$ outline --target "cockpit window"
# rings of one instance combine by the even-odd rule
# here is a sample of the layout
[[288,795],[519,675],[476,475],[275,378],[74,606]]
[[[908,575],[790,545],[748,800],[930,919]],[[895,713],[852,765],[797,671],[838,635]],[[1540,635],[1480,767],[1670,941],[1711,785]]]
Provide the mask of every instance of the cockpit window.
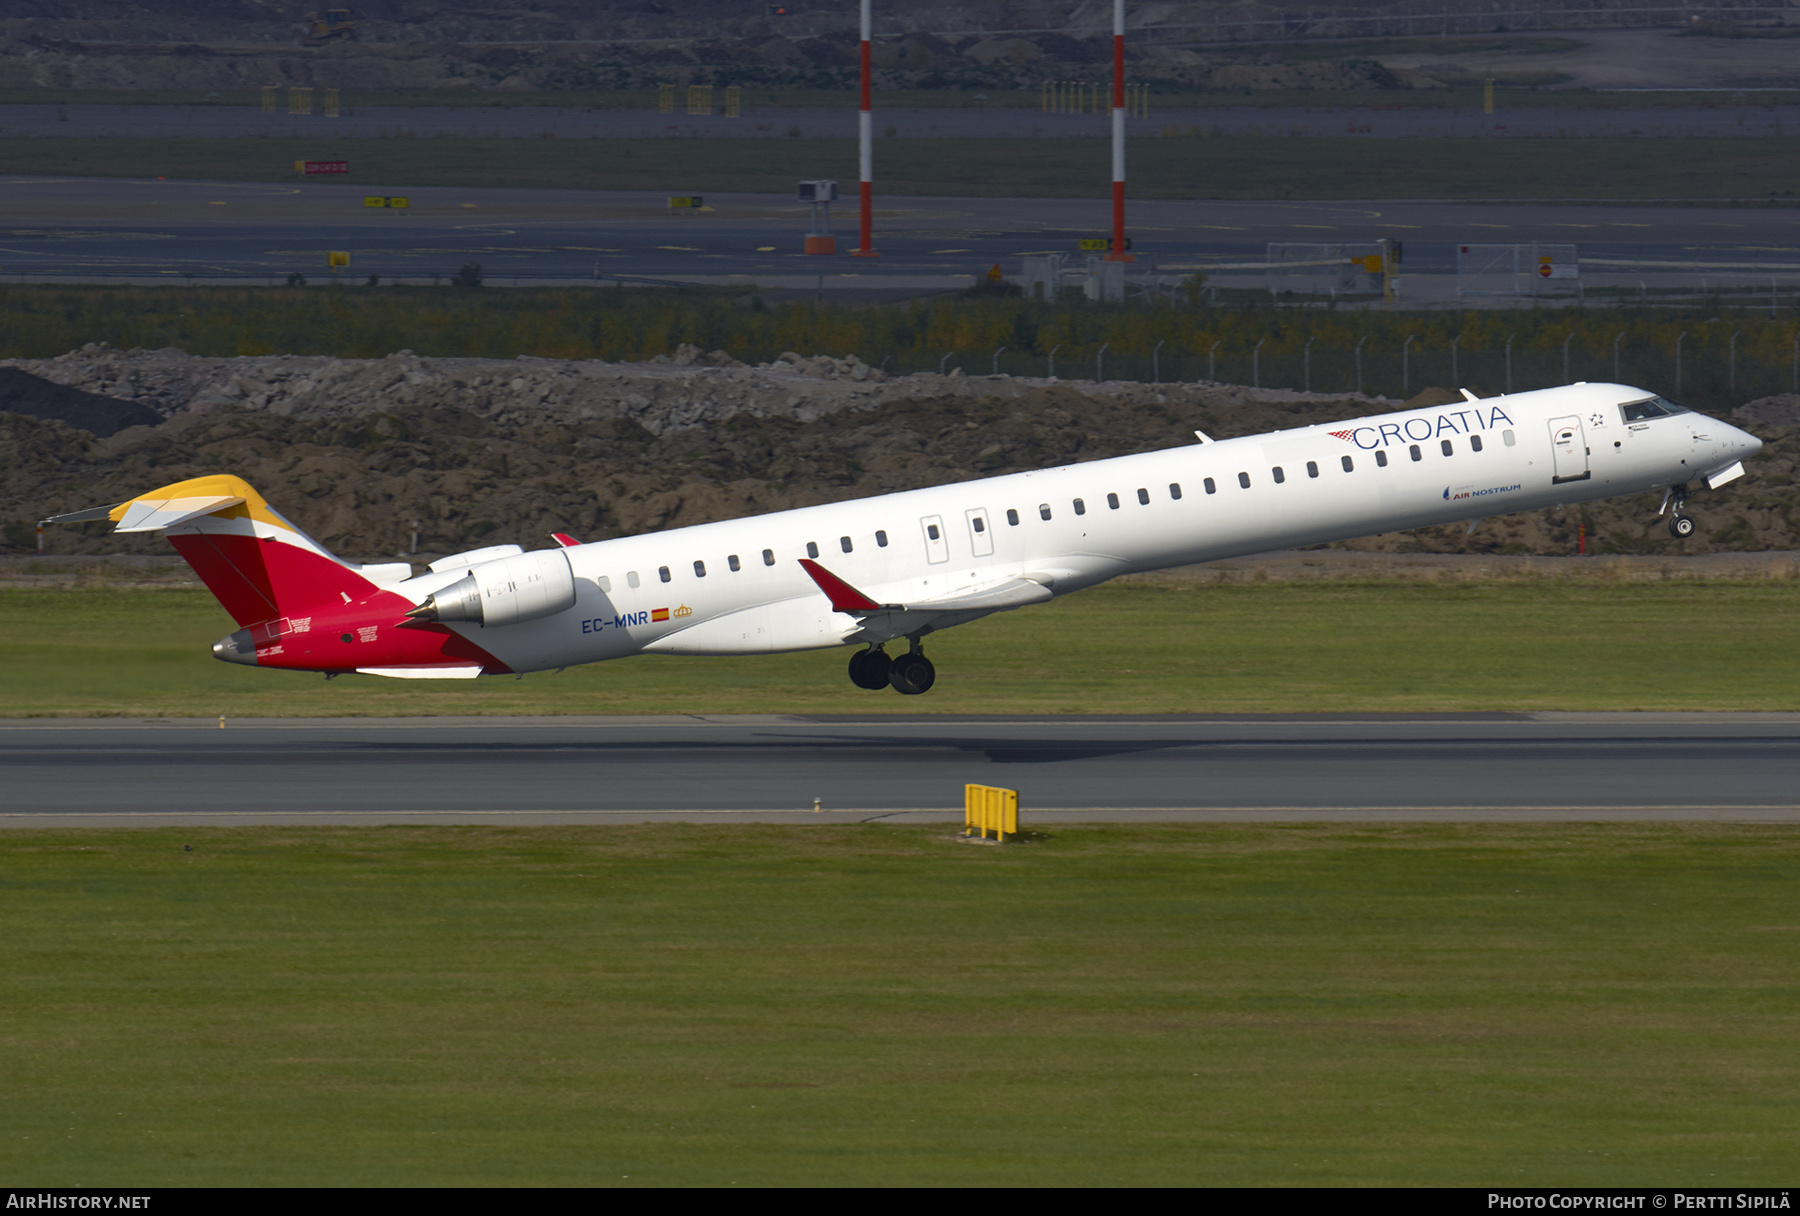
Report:
[[1655,396],[1644,400],[1620,404],[1624,421],[1631,422],[1688,412],[1686,407],[1659,396]]

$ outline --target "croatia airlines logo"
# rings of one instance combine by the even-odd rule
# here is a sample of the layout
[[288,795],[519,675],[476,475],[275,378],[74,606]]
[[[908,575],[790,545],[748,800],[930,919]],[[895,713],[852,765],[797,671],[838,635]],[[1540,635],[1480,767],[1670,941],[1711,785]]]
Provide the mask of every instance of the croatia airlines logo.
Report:
[[1333,436],[1367,451],[1393,444],[1419,443],[1446,435],[1468,435],[1516,424],[1500,407],[1476,407],[1427,415],[1412,416],[1397,422],[1382,422],[1375,426],[1363,426],[1327,432]]

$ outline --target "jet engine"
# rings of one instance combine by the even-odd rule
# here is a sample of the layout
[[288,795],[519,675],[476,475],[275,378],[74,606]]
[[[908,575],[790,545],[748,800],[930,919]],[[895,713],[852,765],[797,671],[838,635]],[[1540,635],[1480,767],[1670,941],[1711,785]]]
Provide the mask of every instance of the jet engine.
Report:
[[545,617],[571,608],[576,600],[575,580],[564,550],[547,550],[521,554],[473,566],[465,577],[437,591],[406,615],[417,620],[444,622],[471,622],[484,627],[504,626]]

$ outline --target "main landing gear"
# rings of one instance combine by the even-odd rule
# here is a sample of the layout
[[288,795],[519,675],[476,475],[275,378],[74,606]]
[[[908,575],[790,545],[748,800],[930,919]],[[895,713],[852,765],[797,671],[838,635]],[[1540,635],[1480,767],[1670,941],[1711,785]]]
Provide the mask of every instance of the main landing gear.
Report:
[[1686,486],[1672,487],[1665,505],[1673,507],[1673,512],[1668,525],[1670,535],[1677,539],[1685,539],[1692,536],[1696,530],[1695,521],[1686,514]]
[[911,652],[891,659],[880,646],[873,646],[866,650],[854,653],[849,660],[848,671],[851,682],[860,688],[871,690],[889,687],[904,695],[919,695],[929,690],[935,682],[935,668],[916,641]]

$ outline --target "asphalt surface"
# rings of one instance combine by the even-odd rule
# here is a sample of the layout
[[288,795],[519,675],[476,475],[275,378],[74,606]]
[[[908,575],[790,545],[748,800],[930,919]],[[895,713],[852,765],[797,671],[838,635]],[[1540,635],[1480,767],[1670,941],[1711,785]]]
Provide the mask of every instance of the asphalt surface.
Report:
[[799,717],[302,720],[137,723],[20,721],[0,724],[0,825],[18,827],[233,823],[596,823],[670,820],[809,822],[958,820],[964,782],[1018,789],[1026,824],[1083,821],[1422,820],[1684,820],[1800,823],[1800,715],[1498,714],[1494,715],[1077,718]]
[[[857,241],[853,204],[846,196],[833,218],[840,253],[827,257],[802,253],[809,209],[790,197],[751,194],[705,195],[706,211],[670,212],[667,195],[642,192],[544,191],[296,182],[292,185],[0,176],[0,278],[36,281],[282,281],[292,272],[327,280],[326,252],[347,251],[352,263],[339,276],[351,282],[446,279],[468,262],[479,262],[489,282],[612,282],[620,276],[856,290],[947,288],[967,284],[996,264],[1013,275],[1026,255],[1060,251],[1079,265],[1078,239],[1106,235],[1111,215],[1106,201],[879,197],[875,217],[876,259],[849,255]],[[1788,287],[1800,280],[1800,247],[1788,209],[1490,204],[1422,201],[1252,202],[1148,200],[1130,203],[1134,280],[1175,283],[1195,268],[1264,260],[1267,243],[1404,241],[1406,275],[1452,284],[1460,244],[1533,242],[1578,243],[1583,259],[1609,259],[1632,283],[1666,263],[1728,263],[1734,276],[1765,285],[1774,274]],[[365,207],[365,197],[407,197],[405,210]]]
[[[0,137],[77,138],[233,138],[245,136],[351,138],[459,136],[498,138],[856,138],[857,111],[846,107],[750,107],[733,119],[724,115],[725,89],[715,88],[710,114],[689,114],[683,89],[674,110],[520,106],[343,106],[335,119],[324,113],[324,89],[313,90],[311,114],[289,114],[285,89],[273,114],[242,106],[78,105],[0,105]],[[1795,122],[1800,98],[1784,95],[1781,104],[1739,105],[1726,96],[1687,106],[1610,105],[1505,107],[1489,116],[1476,107],[1248,106],[1169,108],[1152,101],[1148,112],[1128,119],[1128,133],[1135,137],[1173,131],[1227,135],[1409,137],[1754,137],[1787,135]],[[918,108],[877,105],[872,121],[878,138],[1109,138],[1110,86],[1101,84],[1097,113],[1091,80],[1081,102],[1057,101],[1058,112],[1044,112],[1040,94],[1026,107]]]

